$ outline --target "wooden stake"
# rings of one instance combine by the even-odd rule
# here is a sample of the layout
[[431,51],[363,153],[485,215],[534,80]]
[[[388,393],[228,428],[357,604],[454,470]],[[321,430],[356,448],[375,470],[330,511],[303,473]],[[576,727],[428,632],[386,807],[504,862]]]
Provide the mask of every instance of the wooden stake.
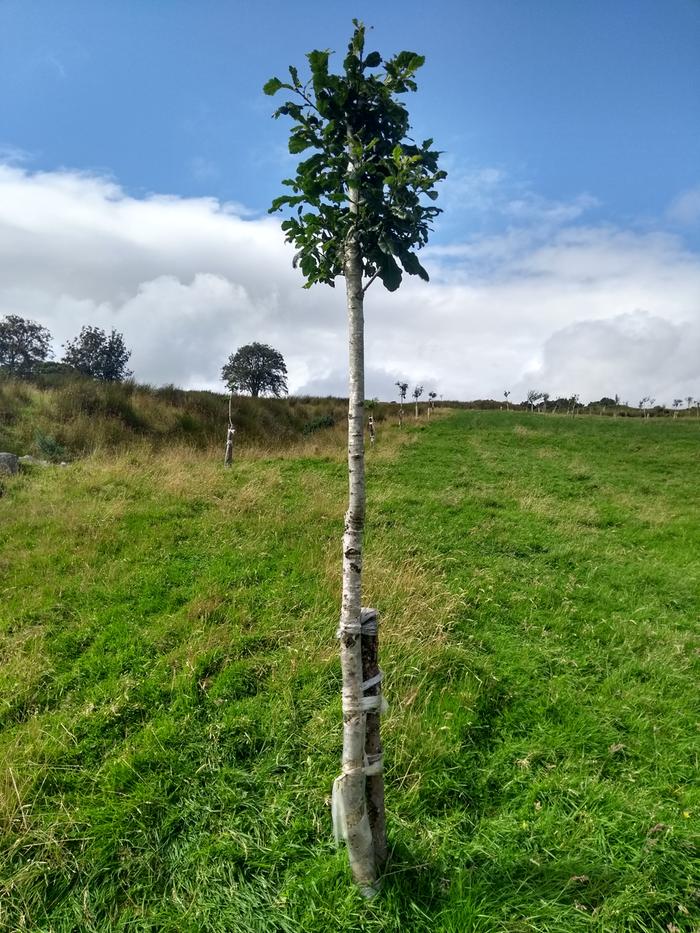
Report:
[[[383,754],[380,732],[381,710],[381,699],[377,710],[368,710],[366,714],[365,737],[365,750],[367,765],[370,772],[366,776],[365,790],[367,805],[367,812],[372,833],[375,861],[379,873],[387,861],[387,845],[384,797]],[[376,610],[371,608],[363,608],[361,615],[361,638],[363,681],[367,682],[380,674],[378,662],[378,615]],[[382,693],[381,679],[377,684],[364,690],[365,697],[376,696],[381,698]],[[372,765],[380,764],[378,773],[372,773]]]

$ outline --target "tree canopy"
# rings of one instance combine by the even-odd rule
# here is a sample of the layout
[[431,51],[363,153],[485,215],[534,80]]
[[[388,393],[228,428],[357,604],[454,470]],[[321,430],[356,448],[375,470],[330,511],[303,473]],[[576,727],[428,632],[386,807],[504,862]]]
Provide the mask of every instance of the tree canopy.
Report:
[[47,329],[34,321],[25,319],[17,315],[7,315],[0,323],[0,366],[7,374],[21,378],[28,378],[32,376],[37,366],[51,356],[51,334]]
[[222,378],[232,392],[247,392],[254,397],[267,394],[279,397],[287,393],[287,370],[282,354],[268,345],[257,342],[238,348],[235,354],[231,355],[222,369]]
[[109,335],[101,328],[85,325],[78,336],[64,345],[65,351],[63,361],[85,375],[108,382],[122,382],[133,374],[127,368],[127,363],[131,355],[124,342],[123,335],[112,329]]
[[[292,190],[272,201],[271,212],[290,206],[296,213],[281,223],[289,241],[297,247],[295,262],[304,274],[307,288],[318,281],[333,286],[336,277],[344,274],[345,248],[351,233],[358,244],[363,274],[371,281],[377,276],[391,292],[400,286],[403,271],[429,279],[414,252],[426,244],[431,222],[441,210],[430,203],[437,198],[436,183],[447,176],[438,166],[439,152],[432,148],[432,138],[417,144],[408,138],[410,127],[407,109],[395,96],[416,90],[415,73],[424,63],[424,56],[406,50],[385,61],[378,51],[364,52],[366,27],[354,19],[355,29],[343,63],[344,73],[339,75],[329,72],[329,51],[314,50],[307,55],[311,77],[303,84],[295,67],[289,66],[290,82],[271,77],[263,89],[270,96],[284,89],[293,95],[276,110],[274,116],[289,116],[294,122],[289,141],[290,154],[316,150],[297,165],[296,175],[282,182]],[[356,205],[348,200],[348,189],[360,192]]]

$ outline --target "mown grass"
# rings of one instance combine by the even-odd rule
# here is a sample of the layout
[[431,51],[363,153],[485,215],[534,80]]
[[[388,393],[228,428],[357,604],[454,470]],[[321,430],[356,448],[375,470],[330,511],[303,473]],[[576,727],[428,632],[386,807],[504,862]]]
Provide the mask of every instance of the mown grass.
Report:
[[391,861],[381,897],[365,904],[348,883],[345,855],[332,849],[327,798],[339,759],[339,671],[333,634],[338,611],[339,538],[346,484],[340,433],[330,431],[322,447],[306,442],[280,456],[248,455],[224,472],[217,456],[185,449],[160,453],[138,448],[8,480],[0,506],[0,826],[0,929],[48,931],[328,931],[692,931],[699,928],[697,705],[700,515],[695,488],[699,428],[688,422],[631,422],[518,414],[461,412],[417,429],[384,428],[369,459],[366,603],[380,608],[389,712],[384,721]]

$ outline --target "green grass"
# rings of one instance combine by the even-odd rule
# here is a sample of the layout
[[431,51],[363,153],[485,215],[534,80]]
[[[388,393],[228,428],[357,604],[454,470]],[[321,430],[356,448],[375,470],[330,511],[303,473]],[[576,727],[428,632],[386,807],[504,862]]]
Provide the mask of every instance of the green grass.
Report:
[[416,430],[384,426],[369,459],[365,603],[379,608],[389,711],[384,721],[391,862],[380,897],[364,903],[348,881],[345,854],[332,849],[327,797],[340,764],[339,668],[333,636],[338,613],[339,538],[347,484],[340,441],[319,451],[304,445],[281,456],[245,456],[227,473],[212,456],[183,449],[160,454],[138,449],[7,480],[0,509],[0,929],[43,931],[230,931],[312,933],[332,930],[463,933],[691,932],[700,929],[697,673],[700,596],[700,510],[697,493],[698,426],[692,423],[460,412]]

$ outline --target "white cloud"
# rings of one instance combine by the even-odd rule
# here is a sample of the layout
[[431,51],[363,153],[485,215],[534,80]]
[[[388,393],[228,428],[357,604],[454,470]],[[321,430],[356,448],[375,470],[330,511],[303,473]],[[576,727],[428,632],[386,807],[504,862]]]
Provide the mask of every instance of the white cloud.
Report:
[[[134,351],[131,363],[138,380],[221,389],[219,370],[230,353],[243,344],[257,339],[277,347],[287,360],[291,391],[344,393],[347,355],[343,290],[319,286],[305,291],[275,218],[250,216],[243,208],[207,198],[130,197],[111,179],[68,172],[33,173],[8,165],[0,166],[0,315],[16,313],[38,320],[53,332],[57,350],[85,324],[118,328]],[[700,257],[671,235],[634,233],[609,226],[580,226],[586,196],[567,205],[543,201],[530,194],[524,207],[510,208],[512,224],[504,234],[478,237],[424,251],[433,281],[429,285],[408,277],[399,292],[390,295],[376,282],[366,295],[367,396],[392,397],[396,379],[423,384],[448,398],[501,397],[506,387],[522,393],[533,384],[548,392],[579,392],[583,398],[605,395],[675,397],[700,393],[697,334],[700,315]],[[486,175],[495,190],[500,178]]]
[[660,402],[670,403],[673,398],[699,394],[700,320],[676,323],[643,310],[639,310],[604,320],[591,320],[574,323],[552,334],[544,344],[541,364],[525,376],[520,384],[521,393],[532,387],[545,386],[553,397],[570,396],[584,383],[587,387],[587,394],[594,398],[620,396],[634,405],[642,396],[654,396]]
[[20,165],[31,162],[33,158],[32,153],[19,147],[13,145],[0,143],[0,165]]
[[682,192],[674,199],[668,209],[667,215],[669,220],[673,223],[683,226],[692,226],[700,222],[700,185]]
[[572,222],[599,205],[599,200],[587,193],[582,193],[568,201],[553,200],[544,197],[531,189],[529,185],[496,167],[467,167],[451,163],[448,157],[446,164],[448,175],[440,191],[440,204],[448,214],[466,212],[473,222],[477,219],[499,218],[509,224],[524,225],[545,234],[561,224]]

